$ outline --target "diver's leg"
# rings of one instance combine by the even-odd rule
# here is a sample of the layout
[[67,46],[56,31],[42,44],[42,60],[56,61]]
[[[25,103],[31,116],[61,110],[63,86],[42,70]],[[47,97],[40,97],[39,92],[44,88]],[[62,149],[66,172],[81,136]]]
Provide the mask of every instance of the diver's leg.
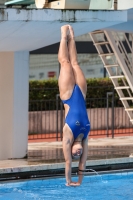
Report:
[[[58,81],[59,86],[60,94],[61,99],[64,100],[69,99],[72,93],[75,83],[75,81],[72,67],[69,59],[69,55],[67,43],[67,37],[68,25],[61,27],[61,38],[58,56],[58,60],[59,60],[61,66],[60,71],[60,73]],[[64,157],[66,162],[65,167],[65,174],[66,180],[68,185],[70,185],[72,181],[71,180],[71,164],[72,160],[71,155],[71,146],[73,139],[73,135],[68,125],[69,124],[65,124],[63,130],[63,149]],[[64,104],[65,110],[65,114],[66,116],[69,110],[69,106],[66,104]]]
[[68,43],[69,55],[71,64],[73,68],[75,79],[76,84],[79,86],[85,98],[86,95],[87,89],[87,87],[86,80],[84,75],[78,63],[77,54],[76,46],[75,44],[74,33],[73,29],[69,24],[69,31],[70,31]]
[[71,65],[69,58],[69,55],[67,43],[67,39],[68,25],[66,25],[61,27],[61,38],[60,45],[59,49],[58,58],[59,61],[61,66],[60,71],[60,73],[58,81],[60,93],[60,96],[62,100],[66,100],[66,99],[70,98],[71,95],[75,84],[75,80],[72,66]]

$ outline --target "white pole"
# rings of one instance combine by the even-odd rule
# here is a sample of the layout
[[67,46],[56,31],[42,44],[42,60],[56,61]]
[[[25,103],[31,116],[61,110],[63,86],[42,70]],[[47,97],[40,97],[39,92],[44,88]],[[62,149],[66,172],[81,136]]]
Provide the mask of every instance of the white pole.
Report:
[[18,158],[22,158],[26,155],[27,151],[28,127],[28,98],[29,64],[29,52],[25,51],[21,52],[1,52],[0,55],[0,159]]

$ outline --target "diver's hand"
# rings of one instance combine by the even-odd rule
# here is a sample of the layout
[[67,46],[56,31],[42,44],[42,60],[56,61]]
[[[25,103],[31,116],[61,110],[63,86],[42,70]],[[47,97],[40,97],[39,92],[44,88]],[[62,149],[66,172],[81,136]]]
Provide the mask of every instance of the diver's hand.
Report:
[[66,186],[76,186],[74,187],[79,186],[80,186],[80,183],[78,182],[72,182],[70,183],[66,183]]

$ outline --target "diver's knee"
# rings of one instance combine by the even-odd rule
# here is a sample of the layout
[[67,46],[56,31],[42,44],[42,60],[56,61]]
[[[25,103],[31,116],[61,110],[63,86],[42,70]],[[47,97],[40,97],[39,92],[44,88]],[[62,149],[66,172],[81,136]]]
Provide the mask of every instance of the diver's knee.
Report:
[[70,64],[70,63],[69,59],[63,58],[59,59],[58,57],[58,61],[59,61],[61,65]]
[[71,61],[71,65],[74,66],[72,67],[79,66],[79,64],[77,60],[73,61]]

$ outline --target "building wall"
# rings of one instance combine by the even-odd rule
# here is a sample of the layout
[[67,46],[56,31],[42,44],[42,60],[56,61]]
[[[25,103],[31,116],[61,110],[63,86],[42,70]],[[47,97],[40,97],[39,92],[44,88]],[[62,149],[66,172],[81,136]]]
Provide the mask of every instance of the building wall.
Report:
[[[58,44],[49,46],[35,51],[31,52],[30,57],[30,69],[29,80],[47,80],[51,78],[58,79],[60,68],[60,66],[58,60],[58,55],[57,57],[59,46],[59,42]],[[93,44],[91,39],[89,33],[77,37],[75,38],[77,47],[78,57],[79,64],[84,73],[86,78],[99,78],[103,77],[108,76],[101,60],[94,45]],[[99,34],[99,40],[103,41],[103,34]],[[119,37],[124,40],[126,38],[124,38],[122,33],[119,33]]]
[[[33,54],[35,55],[30,55],[30,65],[29,80],[49,80],[47,79],[53,78],[58,79],[59,73],[59,64],[57,58],[57,54],[39,54],[41,55]],[[78,58],[79,64],[84,73],[86,78],[92,78],[103,77],[104,75],[103,65],[98,55],[96,54],[78,54]]]
[[59,74],[59,64],[57,58],[57,54],[41,54],[37,55],[33,54],[35,55],[30,55],[30,65],[29,76],[29,80],[46,80],[50,78],[51,74],[54,74],[49,72],[53,72],[55,73],[53,77],[54,77],[56,80]]

